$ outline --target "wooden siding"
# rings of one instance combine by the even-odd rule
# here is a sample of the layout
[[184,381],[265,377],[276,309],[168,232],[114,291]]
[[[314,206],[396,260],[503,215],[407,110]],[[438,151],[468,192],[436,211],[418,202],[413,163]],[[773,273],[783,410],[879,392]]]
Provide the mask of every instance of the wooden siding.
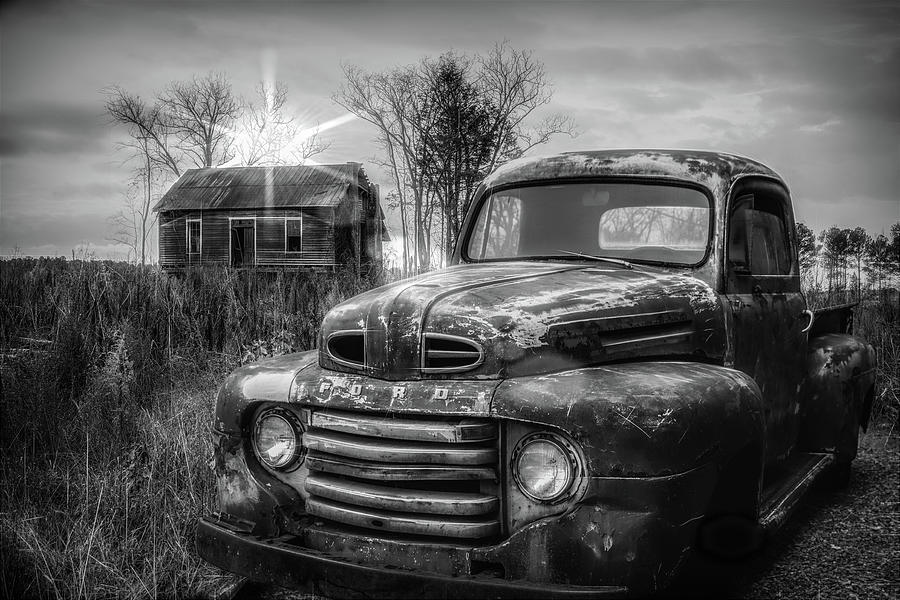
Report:
[[202,255],[201,264],[229,264],[229,249],[230,235],[228,213],[216,211],[201,211],[202,249]]
[[189,263],[189,259],[199,261],[199,256],[194,255],[188,256],[187,251],[187,221],[193,219],[200,219],[200,211],[186,211],[179,213],[161,213],[159,220],[159,262],[162,267],[184,267]]
[[360,256],[359,251],[358,217],[355,198],[353,202],[345,202],[334,210],[334,228],[336,261],[343,263],[355,263],[359,265]]
[[[307,207],[309,208],[259,211],[246,210],[165,212],[160,215],[160,266],[167,268],[180,268],[196,262],[203,264],[230,264],[230,224],[232,219],[255,219],[256,266],[329,266],[335,264],[333,214],[331,207]],[[285,217],[302,217],[302,241],[301,252],[285,252]],[[202,256],[186,254],[187,219],[201,219],[202,243]]]

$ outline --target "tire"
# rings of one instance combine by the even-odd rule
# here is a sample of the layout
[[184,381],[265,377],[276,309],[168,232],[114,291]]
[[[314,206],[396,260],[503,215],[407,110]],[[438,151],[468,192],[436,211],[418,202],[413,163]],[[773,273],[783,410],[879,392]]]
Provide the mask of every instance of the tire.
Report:
[[823,489],[831,491],[839,491],[845,489],[849,486],[851,475],[851,462],[837,462],[831,466],[828,472],[824,474],[821,480]]
[[859,414],[852,410],[842,431],[838,445],[835,450],[835,462],[831,467],[828,472],[823,475],[822,482],[824,490],[839,491],[847,488],[851,479],[852,462],[857,453],[860,427],[859,422]]

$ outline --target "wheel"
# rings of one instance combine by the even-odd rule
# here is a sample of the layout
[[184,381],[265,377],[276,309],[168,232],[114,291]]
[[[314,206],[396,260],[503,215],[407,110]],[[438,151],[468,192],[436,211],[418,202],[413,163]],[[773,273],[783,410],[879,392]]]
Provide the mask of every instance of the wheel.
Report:
[[851,464],[857,453],[860,426],[859,425],[859,415],[857,411],[851,409],[835,450],[835,462],[831,467],[828,472],[824,474],[821,481],[824,489],[835,491],[844,489],[849,485],[851,474]]
[[844,489],[849,485],[851,474],[851,462],[837,462],[831,466],[828,472],[823,475],[822,480],[822,487],[827,490],[836,491]]

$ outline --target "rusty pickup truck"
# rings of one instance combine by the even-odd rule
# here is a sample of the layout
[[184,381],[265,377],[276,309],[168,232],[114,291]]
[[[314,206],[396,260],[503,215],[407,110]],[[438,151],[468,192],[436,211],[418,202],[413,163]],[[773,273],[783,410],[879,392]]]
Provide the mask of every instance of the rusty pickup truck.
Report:
[[322,321],[318,350],[266,360],[237,369],[219,390],[213,430],[219,511],[199,521],[197,543],[203,559],[244,577],[336,597],[617,597],[646,594],[665,587],[693,553],[736,558],[750,552],[783,523],[804,492],[817,480],[846,481],[861,429],[867,426],[875,383],[873,349],[852,335],[849,307],[812,312],[801,292],[792,205],[786,184],[775,172],[754,160],[723,153],[659,150],[577,152],[509,162],[485,179],[466,217],[450,267],[369,291],[333,308]]

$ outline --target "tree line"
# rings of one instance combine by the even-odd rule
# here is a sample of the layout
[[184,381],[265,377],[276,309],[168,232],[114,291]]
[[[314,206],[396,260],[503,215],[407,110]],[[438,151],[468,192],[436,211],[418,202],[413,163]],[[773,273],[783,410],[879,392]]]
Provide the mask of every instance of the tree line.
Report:
[[892,224],[888,235],[882,234],[870,236],[863,227],[848,228],[830,227],[816,234],[802,222],[796,222],[800,264],[804,285],[807,290],[826,293],[829,300],[839,296],[860,298],[864,289],[883,289],[897,284],[896,278],[900,275],[900,222]]

